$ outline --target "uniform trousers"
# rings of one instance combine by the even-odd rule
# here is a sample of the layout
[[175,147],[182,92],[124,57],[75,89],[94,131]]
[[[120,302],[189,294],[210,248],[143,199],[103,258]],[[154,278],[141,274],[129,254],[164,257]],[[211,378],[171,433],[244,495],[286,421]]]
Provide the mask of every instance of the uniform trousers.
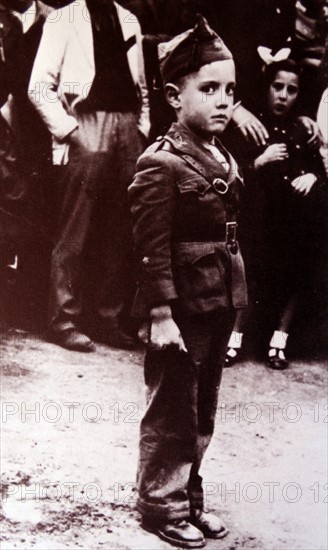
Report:
[[83,297],[83,268],[89,265],[89,278],[96,289],[95,298],[95,309],[100,319],[113,329],[117,328],[129,291],[133,294],[131,278],[132,254],[132,242],[129,211],[127,201],[127,187],[131,182],[135,171],[137,159],[141,152],[141,142],[137,128],[137,121],[135,113],[103,112],[91,112],[78,115],[78,144],[72,143],[70,147],[69,160],[63,178],[63,197],[58,220],[58,233],[52,255],[50,282],[49,323],[54,333],[75,327],[82,313]]
[[183,337],[188,353],[181,352],[176,348],[169,348],[159,351],[147,351],[145,359],[145,380],[147,387],[147,409],[141,423],[140,434],[140,450],[137,479],[139,492],[137,506],[143,516],[155,521],[168,521],[181,518],[189,518],[191,509],[203,509],[204,499],[202,480],[199,471],[204,454],[210,442],[213,433],[218,399],[218,393],[228,340],[233,326],[235,314],[229,311],[188,317],[176,312],[174,316]]

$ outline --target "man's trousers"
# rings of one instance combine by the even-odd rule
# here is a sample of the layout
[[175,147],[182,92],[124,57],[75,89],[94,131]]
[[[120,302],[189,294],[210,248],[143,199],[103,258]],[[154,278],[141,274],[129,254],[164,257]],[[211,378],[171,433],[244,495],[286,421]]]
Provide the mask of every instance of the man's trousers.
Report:
[[133,179],[137,159],[141,152],[141,142],[137,128],[136,115],[132,113],[115,113],[94,112],[78,115],[78,145],[72,143],[70,147],[69,163],[65,169],[63,191],[63,198],[58,221],[58,233],[52,256],[49,311],[49,323],[53,331],[58,332],[76,326],[82,313],[82,301],[84,288],[82,275],[84,266],[89,264],[89,277],[96,288],[94,307],[99,318],[112,328],[117,328],[129,292],[133,293],[131,277],[132,271],[132,242],[129,212],[127,201],[127,188]]
[[175,315],[175,319],[179,327],[188,351],[187,354],[171,347],[161,351],[147,351],[145,359],[145,380],[148,390],[148,407],[141,423],[140,438],[140,451],[138,471],[138,508],[143,516],[156,521],[165,521],[190,517],[190,509],[203,509],[204,503],[202,480],[199,471],[203,457],[212,437],[217,407],[218,393],[228,340],[232,329],[235,315],[231,312],[206,314],[191,318]]

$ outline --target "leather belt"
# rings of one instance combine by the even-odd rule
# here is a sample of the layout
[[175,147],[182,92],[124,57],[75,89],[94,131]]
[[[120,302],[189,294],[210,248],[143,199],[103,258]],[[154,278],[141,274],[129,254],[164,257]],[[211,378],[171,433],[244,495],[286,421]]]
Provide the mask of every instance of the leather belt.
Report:
[[238,250],[237,233],[237,222],[227,222],[226,224],[218,226],[214,233],[208,233],[205,235],[193,234],[195,235],[188,234],[188,236],[184,237],[183,236],[176,240],[178,242],[222,242],[226,243],[229,247],[231,253],[236,254]]

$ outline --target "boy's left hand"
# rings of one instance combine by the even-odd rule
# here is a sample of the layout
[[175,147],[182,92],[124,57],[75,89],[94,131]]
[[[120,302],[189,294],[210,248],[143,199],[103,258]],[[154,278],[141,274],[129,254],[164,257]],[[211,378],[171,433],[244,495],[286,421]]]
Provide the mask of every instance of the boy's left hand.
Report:
[[310,173],[309,173],[302,175],[294,179],[291,183],[292,186],[297,193],[302,194],[305,196],[310,192],[314,184],[317,180],[317,178],[314,174]]

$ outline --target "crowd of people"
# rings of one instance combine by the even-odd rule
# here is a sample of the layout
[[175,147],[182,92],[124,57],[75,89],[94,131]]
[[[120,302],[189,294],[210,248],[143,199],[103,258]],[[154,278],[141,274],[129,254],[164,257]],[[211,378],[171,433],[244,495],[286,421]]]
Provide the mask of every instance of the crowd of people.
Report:
[[285,350],[289,333],[295,333],[304,316],[309,350],[322,346],[327,323],[327,119],[328,58],[327,53],[328,6],[326,0],[235,0],[123,0],[116,2],[109,0],[10,0],[0,1],[0,180],[0,267],[2,327],[38,320],[47,339],[70,350],[93,351],[94,341],[129,349],[135,345],[138,322],[130,314],[143,265],[134,247],[127,191],[133,180],[138,158],[147,146],[164,135],[176,117],[173,107],[166,102],[157,48],[195,25],[197,14],[202,14],[231,50],[236,67],[236,86],[232,119],[221,139],[234,156],[245,179],[237,228],[245,264],[249,299],[248,308],[239,310],[227,351],[226,366],[237,360],[244,346],[264,348],[269,366],[280,369],[287,366]]

